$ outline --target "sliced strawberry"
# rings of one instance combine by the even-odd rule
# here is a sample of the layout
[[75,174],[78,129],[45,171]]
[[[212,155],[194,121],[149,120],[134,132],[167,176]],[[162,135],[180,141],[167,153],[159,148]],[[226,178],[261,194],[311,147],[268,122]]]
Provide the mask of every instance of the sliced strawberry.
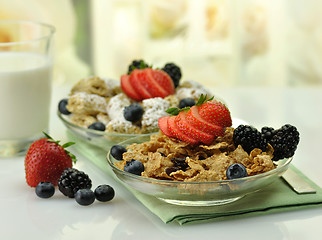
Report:
[[[165,72],[161,70],[146,69],[147,75],[151,82],[156,83],[155,86],[156,89],[160,92],[162,92],[162,96],[163,98],[167,96],[175,93],[175,88],[172,80],[170,76]],[[162,88],[163,90],[163,91],[161,90]]]
[[134,89],[130,83],[129,79],[129,75],[122,75],[121,78],[121,87],[125,94],[129,97],[137,101],[143,100],[142,99],[142,98]]
[[188,112],[186,116],[186,120],[193,126],[198,129],[206,133],[215,135],[216,136],[223,136],[224,134],[224,128],[208,122],[206,121],[202,118],[201,117],[198,112],[198,106],[192,106]]
[[172,116],[167,119],[167,123],[168,129],[172,136],[185,142],[187,142],[193,145],[198,143],[198,141],[190,137],[185,134],[177,127],[175,119],[177,117],[173,116]]
[[232,121],[230,113],[227,107],[222,103],[218,101],[214,100],[206,102],[204,104],[200,105],[198,111],[201,118],[210,123],[216,125],[223,127],[229,127],[232,125]]
[[166,90],[162,88],[159,84],[152,76],[152,69],[147,68],[143,70],[145,74],[143,79],[142,77],[142,83],[154,97],[161,97],[163,98],[169,95],[166,91]]
[[159,118],[158,123],[160,129],[166,136],[171,137],[172,137],[172,135],[170,131],[169,132],[167,122],[169,117],[170,118],[169,116],[167,116]]
[[134,69],[130,75],[129,80],[130,83],[134,90],[140,95],[141,99],[146,99],[151,98],[153,97],[147,89],[149,86],[148,87],[145,83],[144,85],[145,73],[140,69]]
[[179,129],[188,136],[199,141],[208,145],[210,145],[213,141],[215,137],[214,135],[210,134],[207,133],[200,130],[199,130],[189,123],[186,118],[187,112],[183,111],[176,116],[177,121],[176,122],[176,123]]

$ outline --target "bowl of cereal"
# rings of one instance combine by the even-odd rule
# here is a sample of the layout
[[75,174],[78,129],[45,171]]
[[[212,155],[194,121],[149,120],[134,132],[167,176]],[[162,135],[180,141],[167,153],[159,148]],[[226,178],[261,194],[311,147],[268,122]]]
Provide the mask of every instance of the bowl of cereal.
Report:
[[107,163],[121,182],[131,188],[171,204],[190,206],[208,206],[225,204],[234,202],[249,194],[259,191],[281,177],[288,168],[292,160],[292,156],[273,160],[274,148],[268,143],[266,151],[256,148],[247,153],[241,145],[235,146],[234,139],[235,127],[226,128],[224,136],[218,138],[210,145],[199,144],[195,146],[174,138],[168,137],[161,132],[150,136],[143,136],[132,138],[112,147],[107,155]]

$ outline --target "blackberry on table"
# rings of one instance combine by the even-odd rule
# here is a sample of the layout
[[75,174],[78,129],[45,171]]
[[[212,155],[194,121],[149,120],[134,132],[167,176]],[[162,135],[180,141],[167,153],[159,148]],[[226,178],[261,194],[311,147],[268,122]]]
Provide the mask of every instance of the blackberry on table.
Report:
[[296,127],[289,124],[286,124],[279,129],[275,130],[273,136],[269,142],[269,144],[271,144],[274,149],[273,158],[272,160],[275,161],[285,158],[288,158],[293,156],[297,148],[300,139],[299,134],[299,133]]
[[128,74],[129,74],[135,69],[140,69],[149,68],[150,66],[145,62],[143,61],[145,60],[140,59],[142,60],[133,60],[131,64],[129,65],[128,70]]
[[161,69],[164,71],[170,76],[174,84],[175,88],[179,86],[179,84],[182,74],[181,75],[181,70],[176,64],[172,63],[168,63]]
[[58,182],[58,187],[61,192],[66,196],[71,197],[69,198],[74,198],[74,197],[76,193],[79,189],[90,189],[92,186],[92,182],[88,175],[82,171],[80,171],[74,168],[66,168],[63,172]]
[[244,150],[249,154],[253,149],[258,148],[262,150],[262,151],[266,151],[267,146],[267,142],[265,138],[263,138],[261,133],[255,128],[253,126],[245,125],[240,125],[234,130],[233,135],[233,139],[235,147],[236,146],[241,145]]

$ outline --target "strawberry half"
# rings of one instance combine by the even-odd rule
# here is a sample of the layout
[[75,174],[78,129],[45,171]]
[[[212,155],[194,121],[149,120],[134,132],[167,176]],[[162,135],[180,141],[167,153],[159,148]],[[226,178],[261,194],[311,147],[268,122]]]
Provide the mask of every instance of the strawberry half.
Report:
[[169,132],[167,122],[169,117],[170,118],[169,116],[167,116],[159,118],[158,123],[160,130],[167,136],[171,137],[172,135],[170,131]]
[[175,93],[175,88],[172,80],[170,76],[165,72],[161,70],[156,70],[149,68],[142,69],[134,69],[130,75],[121,75],[121,87],[124,93],[129,97],[137,101],[142,101],[140,100],[156,97],[161,97],[163,98],[167,96]]
[[168,132],[169,131],[172,137],[179,139],[185,142],[187,142],[194,145],[198,143],[198,140],[194,139],[195,138],[190,137],[181,131],[178,127],[176,123],[176,117],[174,116],[172,116],[167,119]]
[[230,113],[227,107],[222,103],[218,101],[214,100],[210,101],[208,101],[199,106],[198,112],[201,118],[210,123],[218,126],[225,127],[229,127],[232,125],[232,121]]
[[187,121],[193,126],[198,129],[206,133],[211,134],[218,136],[223,136],[224,134],[225,129],[223,127],[212,124],[206,121],[202,118],[200,116],[198,112],[198,106],[192,106],[186,116]]
[[76,160],[75,156],[69,152],[65,150],[65,148],[75,143],[70,142],[63,145],[59,145],[59,141],[55,141],[48,135],[44,133],[46,137],[38,140],[32,143],[27,152],[25,158],[25,175],[27,184],[32,187],[36,187],[39,182],[50,182],[57,186],[58,181],[64,169],[72,167],[73,161],[77,161]]
[[212,143],[215,137],[213,134],[209,134],[200,130],[199,130],[189,123],[186,118],[187,112],[183,111],[176,116],[176,123],[179,129],[184,133],[190,137],[195,138],[193,139],[198,139],[199,142],[204,143],[208,145]]
[[135,90],[132,86],[130,82],[130,76],[128,75],[122,75],[121,78],[121,87],[125,94],[129,97],[137,101],[139,101],[141,100],[141,96]]

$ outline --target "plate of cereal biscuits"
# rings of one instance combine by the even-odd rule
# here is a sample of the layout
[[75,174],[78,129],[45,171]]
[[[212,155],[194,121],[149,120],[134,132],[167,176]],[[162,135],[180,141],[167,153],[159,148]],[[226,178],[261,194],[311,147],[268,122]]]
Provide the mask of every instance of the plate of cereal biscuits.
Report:
[[211,92],[197,82],[189,80],[180,81],[181,75],[181,71],[179,67],[173,63],[169,63],[160,69],[154,69],[142,60],[135,60],[129,65],[127,74],[122,75],[120,80],[98,77],[90,77],[82,79],[73,86],[67,96],[59,101],[57,114],[66,127],[75,135],[90,144],[106,149],[117,143],[136,136],[148,136],[159,131],[158,119],[167,115],[166,110],[173,107],[178,107],[183,108],[195,104],[201,94],[206,94],[211,95]]

